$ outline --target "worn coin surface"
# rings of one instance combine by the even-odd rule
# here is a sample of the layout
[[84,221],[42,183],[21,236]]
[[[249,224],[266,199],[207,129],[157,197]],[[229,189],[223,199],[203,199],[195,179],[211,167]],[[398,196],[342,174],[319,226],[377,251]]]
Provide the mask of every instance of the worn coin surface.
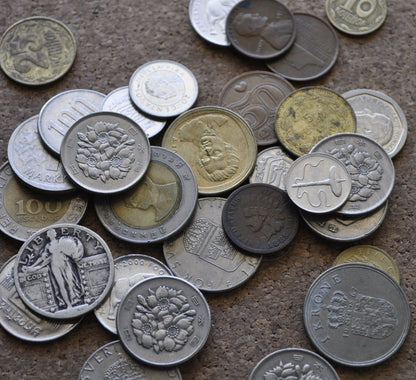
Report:
[[102,302],[110,291],[114,280],[114,262],[109,248],[103,239],[93,231],[85,227],[71,224],[58,224],[41,229],[32,235],[20,248],[16,258],[16,264],[14,268],[14,279],[18,293],[26,305],[36,313],[49,318],[62,320],[81,316],[94,309]]
[[84,363],[78,376],[78,380],[99,380],[122,379],[132,379],[161,380],[181,380],[182,378],[178,368],[160,369],[144,365],[131,357],[124,349],[120,341],[118,340],[106,344],[95,351]]
[[172,150],[182,156],[191,167],[195,174],[198,185],[198,190],[201,195],[212,195],[222,193],[235,188],[247,179],[254,167],[257,155],[257,145],[253,131],[245,120],[235,112],[223,107],[205,106],[191,109],[175,119],[167,129],[163,137],[162,146]]
[[102,223],[112,234],[121,239],[134,243],[149,243],[161,241],[177,233],[182,229],[192,216],[197,202],[198,192],[196,180],[192,170],[181,156],[165,148],[153,146],[151,150],[151,161],[143,179],[126,192],[109,196],[96,196],[94,201],[97,214]]
[[399,285],[390,275],[374,266],[362,263],[347,263],[332,267],[317,277],[310,287],[306,295],[303,312],[305,328],[313,344],[326,357],[340,364],[357,367],[375,365],[391,357],[402,345],[409,331],[411,314],[408,301],[405,294]]
[[7,76],[20,83],[30,85],[43,85],[54,81],[66,74],[74,62],[76,54],[76,43],[73,35],[69,28],[62,23],[54,19],[47,17],[31,17],[19,21],[8,28],[4,33],[0,41],[0,65]]
[[233,246],[224,233],[222,226],[222,212],[226,199],[217,197],[207,197],[198,199],[196,213],[182,234],[174,240],[164,241],[163,250],[166,262],[176,276],[183,278],[204,291],[225,291],[239,286],[251,278],[257,270],[261,262],[261,256],[251,256],[241,252]]
[[333,66],[337,60],[339,49],[339,43],[337,35],[334,29],[324,20],[312,14],[296,12],[294,16],[296,28],[296,39],[289,51],[276,59],[267,61],[267,65],[270,70],[281,75],[287,79],[294,81],[303,81],[315,79],[327,73]]
[[236,112],[246,120],[254,132],[256,139],[258,145],[270,145],[278,142],[274,126],[275,116],[276,110],[281,101],[295,89],[292,84],[279,75],[265,71],[251,71],[239,75],[230,80],[224,87],[220,94],[219,101],[220,105]]
[[211,328],[211,316],[209,306],[203,294],[193,285],[187,281],[173,276],[156,276],[142,281],[135,285],[122,300],[116,317],[117,330],[122,343],[126,350],[137,359],[145,363],[159,367],[165,367],[178,365],[192,358],[202,349],[206,342]]
[[121,300],[130,288],[140,281],[153,276],[160,275],[173,275],[168,267],[158,260],[150,256],[141,254],[130,254],[118,257],[114,261],[115,273],[113,286],[110,293],[102,304],[94,310],[95,315],[99,321],[106,329],[115,334],[117,333],[116,322],[115,323],[118,308]]
[[408,126],[405,115],[401,108],[395,100],[380,91],[365,89],[357,89],[341,94],[351,105],[356,114],[357,124],[357,133],[363,134],[373,139],[383,147],[390,157],[394,157],[403,147],[407,138]]

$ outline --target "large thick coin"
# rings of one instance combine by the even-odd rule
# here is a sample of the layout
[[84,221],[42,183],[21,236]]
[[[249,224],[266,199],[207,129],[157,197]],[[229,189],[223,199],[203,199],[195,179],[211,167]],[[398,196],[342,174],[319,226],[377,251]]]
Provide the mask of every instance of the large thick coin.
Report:
[[163,249],[166,262],[176,276],[183,278],[204,291],[225,291],[239,286],[249,280],[257,270],[261,262],[261,256],[250,256],[237,250],[227,238],[222,227],[222,212],[226,199],[215,197],[199,198],[195,215],[181,235],[174,240],[164,242]]
[[161,145],[172,150],[182,156],[191,167],[195,174],[197,180],[199,193],[203,195],[213,195],[228,191],[238,186],[247,179],[254,167],[257,154],[257,146],[255,137],[252,130],[244,119],[234,112],[223,107],[206,106],[192,109],[184,113],[174,120],[165,133]]
[[402,345],[409,331],[411,314],[408,301],[402,289],[394,279],[385,272],[373,266],[362,263],[348,263],[335,266],[325,271],[313,282],[306,295],[303,314],[306,331],[316,348],[326,357],[340,364],[358,367],[375,365],[391,357]]
[[232,110],[236,112],[246,120],[254,132],[256,139],[258,145],[270,145],[278,142],[274,127],[275,113],[277,108],[281,101],[295,89],[289,82],[279,75],[265,71],[252,71],[238,75],[228,82],[224,87],[220,95],[219,100],[220,105]]
[[131,119],[119,113],[107,112],[102,111],[85,116],[73,124],[64,137],[61,147],[61,159],[64,167],[70,178],[78,185],[84,189],[91,192],[107,194],[123,191],[133,186],[142,178],[148,167],[150,160],[150,143],[142,128]]
[[198,289],[187,281],[173,276],[158,276],[141,281],[133,287],[121,301],[116,320],[118,333],[125,349],[138,360],[148,364],[160,367],[166,367],[178,365],[192,358],[202,349],[206,342],[211,328],[211,318],[210,311],[207,301]]
[[356,121],[355,114],[351,106],[344,98],[333,91],[326,88],[318,87],[305,87],[297,90],[288,95],[282,102],[277,110],[275,127],[277,135],[282,145],[294,155],[299,156],[309,153],[313,146],[325,137],[342,132],[356,132]]
[[18,82],[29,85],[41,85],[49,83],[58,79],[68,72],[75,59],[76,53],[76,45],[74,37],[70,30],[62,23],[51,18],[45,17],[31,17],[19,21],[8,28],[4,33],[0,41],[0,65],[4,72],[12,79]]
[[195,177],[192,170],[181,156],[165,148],[152,146],[151,151],[151,161],[143,179],[126,192],[109,196],[95,196],[95,208],[98,216],[103,225],[114,235],[119,238],[134,243],[149,243],[161,241],[179,232],[192,216],[197,202],[198,190]]
[[78,380],[102,380],[127,379],[165,380],[181,380],[182,378],[178,368],[160,369],[144,365],[133,359],[124,349],[120,341],[113,341],[97,349],[84,363],[78,376]]
[[114,278],[114,263],[109,247],[99,235],[86,227],[70,224],[60,224],[47,227],[34,233],[20,248],[16,258],[16,264],[14,270],[14,279],[17,290],[24,303],[33,311],[45,317],[62,320],[81,316],[94,309],[102,302],[110,291]]

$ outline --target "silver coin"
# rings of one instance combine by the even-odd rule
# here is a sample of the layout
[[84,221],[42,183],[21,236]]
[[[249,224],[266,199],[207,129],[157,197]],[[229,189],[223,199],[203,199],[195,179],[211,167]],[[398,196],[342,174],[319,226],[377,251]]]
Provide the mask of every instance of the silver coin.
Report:
[[16,256],[12,256],[0,269],[0,323],[3,328],[11,334],[18,338],[26,341],[39,342],[54,340],[70,332],[78,325],[82,318],[69,321],[60,321],[52,320],[40,317],[27,308],[18,295],[15,285],[13,273]]
[[225,291],[239,286],[251,278],[257,270],[261,262],[261,256],[250,256],[241,252],[233,246],[224,233],[221,220],[223,207],[227,199],[216,197],[199,198],[195,215],[181,235],[174,240],[164,242],[163,249],[166,262],[176,276],[183,278],[204,291]]
[[190,359],[198,353],[206,343],[211,327],[211,318],[210,311],[207,301],[198,289],[187,281],[173,276],[157,276],[141,281],[133,287],[121,301],[116,320],[118,334],[125,349],[132,355],[139,360],[150,365],[164,367],[178,365]]
[[260,361],[257,364],[250,375],[249,380],[274,380],[287,379],[336,380],[340,379],[334,368],[321,356],[309,350],[298,348],[286,348],[269,354]]
[[114,263],[109,247],[99,235],[86,227],[70,224],[60,224],[45,228],[35,233],[22,245],[17,255],[14,271],[14,278],[17,290],[24,303],[33,311],[43,316],[55,319],[67,319],[81,316],[97,307],[105,298],[110,291],[114,278]]
[[137,108],[131,100],[128,86],[115,89],[106,96],[101,105],[101,110],[104,111],[118,112],[134,120],[144,131],[149,139],[150,138],[156,135],[163,129],[166,124],[166,120],[160,120],[152,119],[142,114]]
[[39,133],[41,138],[47,147],[53,152],[59,155],[61,145],[63,138],[70,127],[78,120],[82,117],[94,112],[98,112],[105,95],[96,91],[85,89],[74,89],[57,94],[44,104],[40,111],[38,123]]
[[393,162],[384,149],[377,143],[373,140],[363,135],[352,133],[340,133],[327,137],[322,140],[312,148],[311,152],[325,152],[330,154],[344,163],[347,167],[352,179],[352,189],[349,198],[343,207],[336,212],[345,215],[358,215],[372,211],[379,207],[386,202],[393,188],[395,173]]
[[78,376],[78,380],[102,380],[126,379],[166,380],[181,380],[182,378],[178,368],[163,369],[159,369],[146,366],[133,359],[124,349],[120,341],[113,341],[97,349],[84,363]]
[[129,84],[129,93],[132,100],[139,109],[152,116],[165,118],[170,117],[177,116],[192,107],[196,100],[198,95],[198,84],[196,79],[192,72],[186,67],[178,62],[167,60],[159,60],[149,62],[139,67],[132,75]]
[[130,288],[140,281],[153,276],[160,275],[173,275],[168,267],[158,260],[150,256],[138,254],[130,254],[114,259],[115,274],[114,278],[114,282],[110,293],[102,304],[94,310],[95,315],[99,321],[106,329],[115,334],[117,333],[116,322],[116,315],[121,300]]
[[379,91],[364,89],[357,89],[346,92],[342,95],[351,105],[356,115],[357,123],[357,132],[371,138],[383,147],[390,157],[394,157],[403,147],[407,137],[408,127],[405,115],[398,103],[390,97]]
[[150,143],[142,128],[131,119],[118,113],[102,111],[85,116],[73,124],[64,137],[61,147],[61,158],[63,165],[69,176],[75,183],[84,189],[91,192],[109,194],[123,191],[133,186],[142,178],[148,167],[150,160]]
[[126,192],[109,196],[96,196],[94,200],[96,212],[101,222],[107,230],[120,239],[134,243],[149,243],[161,241],[177,233],[182,229],[192,216],[197,202],[198,190],[196,181],[193,171],[181,156],[165,148],[153,146],[151,150],[151,161],[144,177],[136,186]]

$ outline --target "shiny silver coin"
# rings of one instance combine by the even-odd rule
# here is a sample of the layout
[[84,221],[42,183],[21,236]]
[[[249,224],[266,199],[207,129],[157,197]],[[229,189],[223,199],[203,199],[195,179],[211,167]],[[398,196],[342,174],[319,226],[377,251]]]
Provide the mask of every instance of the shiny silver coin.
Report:
[[148,167],[150,160],[150,143],[142,128],[130,118],[118,113],[102,111],[85,116],[72,125],[62,141],[61,152],[61,159],[64,167],[70,178],[80,187],[90,192],[106,194],[115,193],[126,190],[134,185],[142,178]]
[[207,301],[198,289],[187,281],[173,276],[158,276],[141,281],[133,287],[121,301],[116,320],[117,330],[123,345],[128,352],[140,361],[154,366],[163,367],[178,365],[194,357],[204,346],[208,337],[211,326],[211,318],[210,311]]
[[226,291],[239,286],[249,280],[257,270],[261,262],[261,256],[252,256],[242,253],[233,246],[224,233],[221,220],[222,212],[226,199],[217,197],[199,198],[195,214],[184,231],[174,240],[164,242],[163,249],[166,262],[176,276],[183,278],[204,291]]
[[16,264],[14,270],[14,278],[17,290],[25,305],[38,314],[53,319],[65,319],[78,317],[96,308],[105,298],[111,289],[114,278],[114,263],[109,247],[99,235],[86,227],[70,224],[60,224],[44,228],[31,236],[20,248],[16,258]]
[[78,376],[78,380],[102,380],[125,379],[168,380],[181,380],[182,378],[178,368],[160,369],[146,366],[133,359],[124,349],[121,343],[117,340],[104,345],[95,351],[84,363]]
[[402,345],[409,331],[411,314],[408,301],[404,292],[397,282],[385,272],[369,264],[357,263],[349,263],[335,266],[322,273],[311,285],[305,297],[303,316],[306,330],[315,347],[326,357],[340,364],[357,367],[375,365],[391,357]]
[[115,274],[114,278],[114,282],[110,293],[102,304],[94,310],[95,315],[99,321],[106,329],[115,334],[117,333],[116,322],[115,322],[118,309],[121,300],[131,287],[140,281],[156,275],[173,275],[168,267],[158,260],[150,256],[138,254],[130,254],[114,259]]
[[107,230],[120,239],[134,243],[149,243],[161,241],[177,233],[182,229],[192,216],[197,202],[198,190],[195,177],[192,170],[181,156],[165,148],[153,146],[151,150],[151,161],[144,177],[141,181],[126,192],[109,196],[96,196],[94,200],[96,212],[101,222]]
[[54,340],[70,332],[78,325],[82,318],[62,322],[41,317],[33,313],[21,300],[16,289],[13,274],[16,256],[12,256],[0,269],[0,325],[11,334],[18,338],[26,341],[39,342]]

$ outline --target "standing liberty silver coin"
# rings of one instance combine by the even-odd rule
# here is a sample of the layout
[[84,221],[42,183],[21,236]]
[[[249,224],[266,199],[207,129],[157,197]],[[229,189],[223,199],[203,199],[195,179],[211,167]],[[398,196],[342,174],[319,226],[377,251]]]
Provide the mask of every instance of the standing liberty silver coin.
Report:
[[208,303],[200,291],[187,281],[173,276],[158,276],[141,281],[132,288],[122,300],[116,317],[117,330],[123,345],[128,352],[139,360],[150,365],[165,367],[177,365],[189,360],[201,350],[207,341],[211,326],[211,317]]
[[103,239],[97,234],[86,227],[70,224],[60,224],[44,228],[32,235],[20,248],[16,258],[16,264],[14,270],[14,278],[17,290],[24,303],[33,311],[45,317],[56,319],[68,319],[83,315],[97,307],[105,298],[111,289],[114,278],[114,262],[109,248]]

